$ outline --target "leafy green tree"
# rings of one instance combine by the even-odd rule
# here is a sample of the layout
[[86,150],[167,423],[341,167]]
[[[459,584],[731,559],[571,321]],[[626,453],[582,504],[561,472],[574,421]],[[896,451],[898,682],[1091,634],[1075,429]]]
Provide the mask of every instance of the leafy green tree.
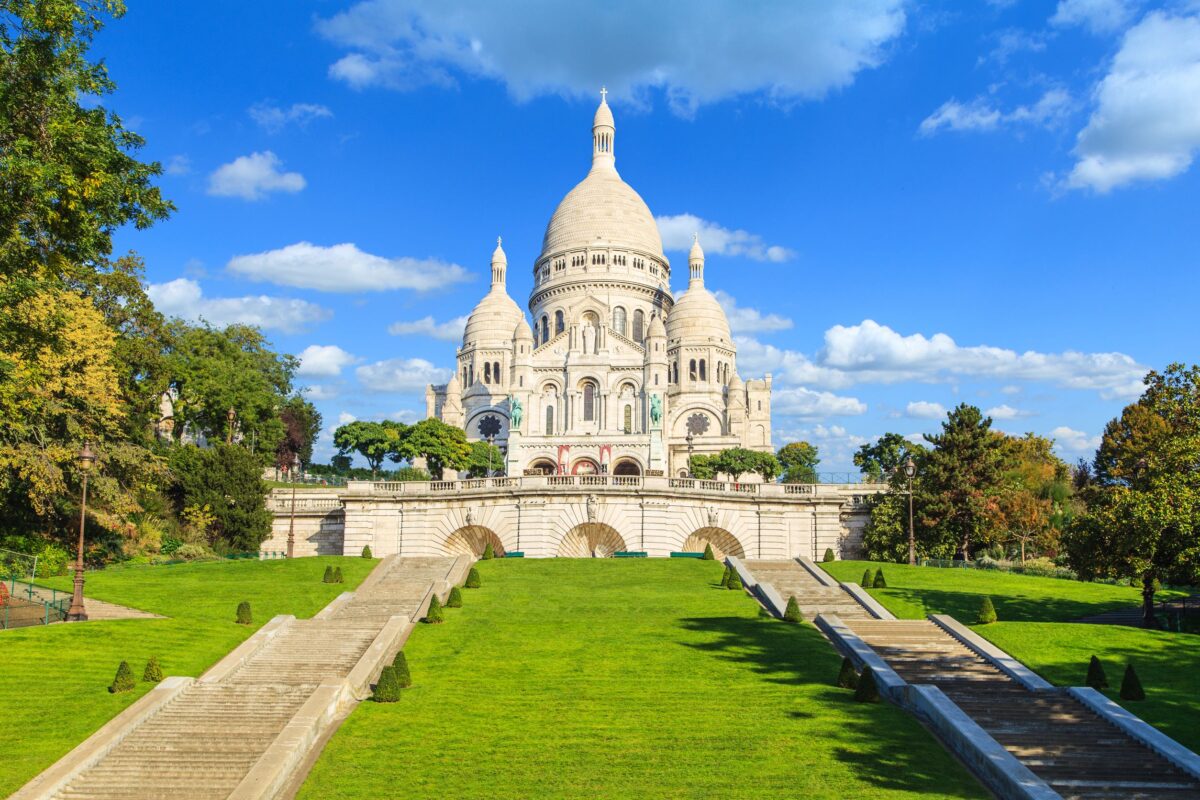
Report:
[[266,509],[265,502],[267,488],[261,477],[261,463],[249,450],[241,446],[219,443],[209,448],[201,448],[191,445],[173,447],[168,458],[174,482],[170,492],[178,513],[189,507],[209,507],[215,519],[209,533],[214,540],[220,540],[235,550],[255,551],[270,534],[273,515]]
[[703,455],[698,454],[690,457],[688,462],[689,474],[691,477],[702,480],[714,480],[717,471],[714,465],[715,456]]
[[321,429],[322,417],[313,404],[297,394],[286,400],[279,412],[279,418],[283,426],[283,435],[276,449],[276,465],[289,471],[294,463],[302,466],[311,462],[313,445]]
[[706,543],[705,548],[701,556],[701,560],[706,560],[711,561],[715,560],[715,556],[710,543]]
[[879,437],[875,442],[861,445],[853,457],[853,463],[860,468],[863,476],[871,482],[887,482],[906,461],[911,456],[915,459],[925,448],[908,440],[899,433],[888,432]]
[[499,448],[485,441],[476,441],[471,443],[466,467],[469,476],[473,478],[485,477],[498,471],[503,471],[505,465],[503,455]]
[[740,481],[743,475],[750,473],[756,473],[762,476],[764,480],[771,481],[779,474],[780,464],[773,454],[767,453],[762,453],[744,448],[731,448],[722,451],[711,458],[710,464],[715,471],[731,477],[736,481]]
[[786,444],[777,452],[776,457],[782,469],[782,483],[801,483],[810,484],[818,482],[817,466],[820,460],[816,446],[803,441]]
[[367,461],[371,469],[372,479],[376,477],[384,459],[396,454],[407,427],[401,423],[385,420],[383,421],[354,421],[338,427],[334,434],[334,444],[343,456],[355,451]]
[[441,478],[444,470],[462,471],[468,466],[471,449],[466,440],[465,432],[458,427],[449,425],[435,418],[427,418],[409,427],[402,438],[398,451],[392,456],[394,460],[407,460],[411,462],[417,458],[424,458],[432,475],[437,479]]

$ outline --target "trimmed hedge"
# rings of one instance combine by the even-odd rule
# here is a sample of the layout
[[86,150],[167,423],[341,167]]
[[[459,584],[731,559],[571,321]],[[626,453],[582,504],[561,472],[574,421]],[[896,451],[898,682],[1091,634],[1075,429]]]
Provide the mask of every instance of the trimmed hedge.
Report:
[[251,607],[249,601],[243,601],[237,606],[236,617],[237,624],[248,625],[253,623]]
[[788,601],[783,617],[784,620],[790,623],[800,623],[804,622],[804,617],[802,612],[795,597],[791,596]]
[[394,666],[388,665],[383,668],[371,698],[376,702],[385,703],[397,702],[400,698],[400,687]]
[[864,588],[872,588],[874,581],[872,570],[868,567],[864,572],[860,585]]
[[1086,685],[1097,690],[1102,690],[1109,687],[1109,683],[1102,665],[1097,656],[1092,655],[1090,661],[1085,682]]
[[731,568],[727,565],[724,569],[720,582],[720,586],[726,588],[728,587],[730,576],[732,572]]
[[880,589],[887,588],[887,583],[882,568],[880,568],[876,573],[872,584],[872,588]]
[[731,570],[729,579],[726,585],[729,590],[743,590],[744,586],[736,570]]
[[1137,675],[1132,664],[1128,663],[1123,678],[1119,696],[1122,700],[1133,701],[1139,701],[1144,700],[1146,696],[1140,680]]
[[401,650],[397,652],[392,664],[400,688],[408,688],[412,685],[412,681],[409,666],[404,651]]
[[326,565],[322,580],[323,583],[328,584],[334,583],[334,574],[332,565]]
[[461,589],[457,586],[453,586],[450,591],[445,606],[447,608],[461,608],[463,604]]
[[373,557],[372,552],[369,545],[364,545],[361,555],[363,559],[369,559]]
[[854,699],[859,702],[879,702],[880,698],[877,685],[872,670],[870,666],[866,666],[858,679],[857,685],[855,689]]
[[481,579],[478,570],[471,566],[464,584],[465,588],[471,589],[480,588],[481,584]]
[[977,624],[990,624],[995,622],[999,619],[990,596],[984,596],[980,604],[980,608],[976,620]]
[[431,598],[429,606],[425,616],[423,618],[423,622],[430,624],[436,624],[444,622],[444,616],[442,604],[435,593]]
[[120,693],[132,690],[135,686],[135,680],[127,661],[121,661],[117,670],[113,681],[108,688],[109,693]]
[[333,583],[340,584],[344,583],[344,577],[340,566],[334,568],[333,577]]
[[715,560],[715,556],[712,549],[711,544],[706,543],[704,551],[702,556],[702,560],[710,561]]
[[489,540],[486,544],[481,557],[481,560],[491,560],[495,558],[495,551],[492,543]]
[[151,682],[156,683],[162,681],[164,677],[161,667],[158,660],[157,656],[151,656],[147,662],[143,672],[142,680],[145,682]]
[[835,556],[834,552],[831,548],[827,548],[824,554],[823,558],[823,562],[827,563],[835,561]]
[[853,689],[857,687],[859,678],[858,674],[854,667],[853,663],[848,657],[844,657],[839,672],[837,680],[837,686],[841,688]]

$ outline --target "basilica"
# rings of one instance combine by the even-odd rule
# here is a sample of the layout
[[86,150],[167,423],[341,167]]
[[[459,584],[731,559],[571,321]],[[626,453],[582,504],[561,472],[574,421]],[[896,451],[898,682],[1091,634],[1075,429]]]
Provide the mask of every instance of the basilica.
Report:
[[546,228],[541,252],[534,264],[528,319],[506,291],[507,258],[499,241],[491,259],[491,288],[467,319],[454,377],[446,384],[427,387],[427,414],[464,429],[469,440],[491,440],[506,453],[507,474],[687,475],[689,454],[713,454],[730,447],[771,450],[771,378],[743,381],[737,370],[736,349],[724,311],[705,284],[705,256],[698,240],[688,255],[688,288],[676,298],[671,291],[671,271],[653,215],[638,193],[620,178],[615,165],[615,123],[604,95],[592,121],[592,169],[560,202]]

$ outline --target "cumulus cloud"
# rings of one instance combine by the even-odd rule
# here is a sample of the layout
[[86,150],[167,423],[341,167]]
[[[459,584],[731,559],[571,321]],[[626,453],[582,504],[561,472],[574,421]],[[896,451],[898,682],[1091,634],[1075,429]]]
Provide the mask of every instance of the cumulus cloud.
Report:
[[463,267],[436,259],[417,259],[408,257],[386,258],[361,251],[352,242],[325,247],[304,241],[281,248],[259,253],[235,256],[227,264],[227,270],[250,279],[282,285],[331,292],[355,292],[406,289],[425,291],[468,280],[470,276]]
[[925,137],[943,130],[960,131],[992,131],[1003,127],[1023,124],[1041,127],[1051,127],[1064,121],[1074,105],[1069,93],[1062,89],[1056,88],[1046,91],[1034,104],[1019,106],[1007,112],[997,109],[986,98],[978,98],[965,104],[953,99],[946,102],[920,123],[919,132]]
[[172,156],[167,162],[164,168],[165,174],[173,176],[182,176],[191,173],[191,162],[187,155],[179,154]]
[[303,387],[298,391],[311,401],[325,401],[335,399],[341,395],[342,391],[341,385],[320,384]]
[[432,316],[427,316],[418,320],[393,322],[388,328],[388,332],[393,335],[424,335],[441,341],[456,342],[461,341],[468,317],[465,315],[442,322],[436,322]]
[[297,375],[310,376],[330,377],[339,375],[344,367],[351,365],[358,360],[354,355],[335,345],[309,345],[299,355],[300,365],[297,371]]
[[927,401],[914,401],[908,403],[905,410],[905,415],[912,418],[925,419],[944,419],[947,415],[947,409],[939,403]]
[[794,326],[792,320],[773,313],[764,314],[758,310],[750,307],[740,307],[733,296],[722,290],[716,290],[714,295],[724,311],[733,333],[745,334],[749,333],[772,332],[790,329]]
[[291,124],[303,127],[315,119],[333,117],[332,111],[324,105],[308,103],[295,103],[286,109],[267,102],[260,102],[250,107],[247,112],[253,121],[265,130],[271,133],[277,132]]
[[605,83],[616,97],[645,103],[647,90],[662,90],[675,113],[689,115],[700,105],[759,91],[778,103],[818,97],[851,84],[858,72],[883,62],[887,45],[903,32],[905,0],[845,0],[839,3],[783,3],[768,12],[749,14],[739,0],[713,0],[700,12],[684,2],[641,3],[634,0],[616,0],[602,4],[523,2],[497,3],[481,0],[451,4],[429,0],[364,0],[317,24],[319,33],[350,51],[330,67],[330,75],[356,89],[378,86],[401,90],[455,85],[460,78],[488,78],[503,82],[518,101],[547,94],[592,96]]
[[815,391],[800,387],[793,388],[775,388],[772,394],[772,412],[780,415],[807,418],[821,418],[831,416],[856,416],[866,412],[868,406],[856,398],[838,395],[824,391]]
[[264,295],[222,298],[205,298],[199,283],[187,278],[179,278],[165,283],[147,285],[147,293],[157,309],[165,315],[193,321],[205,321],[219,328],[234,323],[254,325],[267,330],[276,330],[286,333],[296,333],[331,317],[333,312],[318,305],[299,299],[273,297]]
[[997,420],[1010,420],[1033,415],[1033,412],[1015,408],[1007,404],[1003,404],[984,410],[984,415]]
[[1078,160],[1064,181],[1065,188],[1093,190],[1102,193],[1133,182],[1168,179],[1189,169],[1200,142],[1200,15],[1176,16],[1156,10],[1127,32],[1108,72],[1095,90],[1095,108],[1085,128],[1078,134],[1074,153]]
[[299,172],[282,172],[282,161],[270,150],[239,157],[232,162],[222,165],[209,176],[208,194],[215,196],[236,197],[250,201],[261,200],[272,192],[298,193],[307,186],[304,178]]
[[692,246],[694,234],[699,234],[699,242],[707,255],[715,254],[746,257],[758,261],[781,262],[795,258],[794,251],[779,245],[767,245],[760,236],[741,229],[731,230],[716,223],[704,220],[692,214],[685,213],[671,216],[657,216],[656,221],[666,251],[688,252]]
[[1061,451],[1072,456],[1090,456],[1099,446],[1102,438],[1098,435],[1089,436],[1084,432],[1065,426],[1060,426],[1053,429],[1049,434],[1051,438],[1055,440],[1056,447]]
[[431,362],[418,358],[405,359],[399,358],[379,361],[358,367],[355,372],[359,382],[369,391],[384,392],[409,393],[423,392],[429,383],[438,384],[448,382],[452,374],[451,370],[434,366]]
[[1053,15],[1050,19],[1050,24],[1062,27],[1081,26],[1096,34],[1108,34],[1124,28],[1133,18],[1140,3],[1123,0],[1060,0]]
[[807,427],[791,428],[786,425],[775,425],[773,429],[774,444],[778,447],[793,441],[806,441],[816,446],[821,460],[819,467],[823,479],[835,481],[854,480],[859,473],[858,468],[853,466],[853,454],[864,444],[871,442],[870,438],[849,432],[845,427],[838,425],[825,425],[817,423]]

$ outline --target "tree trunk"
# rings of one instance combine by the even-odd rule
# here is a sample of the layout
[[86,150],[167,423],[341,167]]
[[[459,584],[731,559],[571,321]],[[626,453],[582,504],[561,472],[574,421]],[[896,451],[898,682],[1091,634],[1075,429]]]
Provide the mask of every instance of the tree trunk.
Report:
[[1021,560],[1021,564],[1024,565],[1026,559],[1025,556],[1025,540],[1023,537],[1020,541],[1021,547],[1021,554],[1020,556]]
[[1153,585],[1154,577],[1152,573],[1148,571],[1143,575],[1143,585],[1142,589],[1143,599],[1143,617],[1142,624],[1144,628],[1151,629],[1157,628],[1157,621],[1154,612],[1154,600],[1155,590]]

